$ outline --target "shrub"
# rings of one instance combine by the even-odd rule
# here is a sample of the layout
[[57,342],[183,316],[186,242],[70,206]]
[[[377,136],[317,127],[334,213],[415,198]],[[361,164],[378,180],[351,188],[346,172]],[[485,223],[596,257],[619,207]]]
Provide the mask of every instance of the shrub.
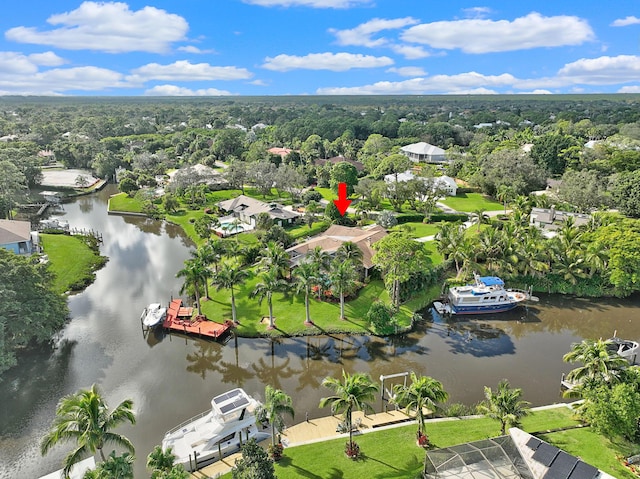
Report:
[[423,214],[407,213],[402,213],[404,214],[399,214],[396,216],[397,222],[398,224],[402,224],[412,222],[422,222],[425,217]]
[[431,215],[430,219],[430,223],[434,223],[442,221],[447,222],[454,222],[459,221],[463,222],[468,220],[468,214],[450,214],[442,213],[440,214],[435,214]]
[[311,201],[315,201],[319,203],[323,198],[321,194],[317,191],[313,190],[307,190],[302,197],[302,202],[306,205],[310,203]]
[[393,333],[395,330],[394,325],[392,320],[393,316],[393,310],[385,304],[375,300],[371,305],[366,315],[366,318],[375,334],[380,335],[385,335]]
[[398,221],[396,217],[391,211],[385,210],[379,216],[377,220],[377,224],[385,228],[385,229],[389,229],[398,224]]

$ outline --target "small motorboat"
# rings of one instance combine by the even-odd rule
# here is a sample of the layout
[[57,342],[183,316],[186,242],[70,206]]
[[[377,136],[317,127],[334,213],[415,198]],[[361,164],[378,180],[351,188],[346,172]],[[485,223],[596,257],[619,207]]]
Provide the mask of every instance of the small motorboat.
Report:
[[150,303],[143,311],[141,317],[142,324],[146,327],[152,327],[156,326],[162,322],[166,318],[167,309],[163,307],[158,303]]
[[607,340],[609,344],[608,347],[609,351],[615,352],[620,356],[624,358],[632,364],[636,364],[636,358],[640,350],[640,345],[638,342],[631,340],[627,340],[619,338],[614,333],[613,337]]

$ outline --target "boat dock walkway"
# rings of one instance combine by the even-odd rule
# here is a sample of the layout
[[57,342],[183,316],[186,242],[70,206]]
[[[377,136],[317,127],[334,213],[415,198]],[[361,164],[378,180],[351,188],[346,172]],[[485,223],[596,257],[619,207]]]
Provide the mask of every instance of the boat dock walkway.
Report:
[[[282,435],[282,441],[285,447],[297,446],[344,437],[348,437],[348,433],[341,434],[335,431],[342,420],[340,416],[329,416],[309,420],[287,428]],[[378,413],[365,416],[360,411],[354,412],[352,420],[354,424],[361,424],[360,432],[367,432],[381,427],[402,424],[407,425],[413,420],[401,411],[392,410],[387,412]],[[237,459],[241,458],[241,453],[237,452],[222,459],[191,474],[192,478],[202,479],[209,478],[216,478],[231,471]],[[261,443],[265,446],[271,442],[269,438]]]
[[163,328],[171,332],[177,332],[190,335],[196,335],[207,338],[218,339],[226,333],[233,327],[233,323],[229,320],[224,323],[219,323],[198,318],[192,319],[193,308],[188,308],[182,307],[182,299],[173,299],[168,306],[166,318],[163,322]]

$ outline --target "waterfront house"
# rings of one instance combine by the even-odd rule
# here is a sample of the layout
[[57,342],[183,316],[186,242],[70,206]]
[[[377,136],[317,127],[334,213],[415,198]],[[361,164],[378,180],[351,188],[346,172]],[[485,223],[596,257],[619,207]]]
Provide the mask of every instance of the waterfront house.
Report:
[[371,246],[387,235],[386,230],[378,225],[366,229],[357,227],[350,227],[338,225],[333,225],[323,233],[313,237],[304,242],[291,247],[287,251],[290,256],[290,263],[292,268],[300,264],[309,253],[318,246],[332,257],[341,245],[346,242],[352,242],[361,250],[362,254],[363,265],[366,277],[373,266],[372,258],[375,252]]
[[35,251],[34,243],[32,237],[31,226],[30,222],[26,221],[7,220],[3,219],[0,222],[0,247],[4,248],[17,254],[21,254],[28,255]]
[[545,236],[550,237],[555,236],[557,230],[561,228],[570,217],[576,227],[586,225],[590,221],[591,216],[587,214],[569,212],[557,210],[553,207],[549,208],[541,208],[533,207],[530,216],[530,224],[535,226],[542,231]]
[[249,225],[255,226],[257,217],[261,213],[267,213],[276,225],[283,226],[295,223],[300,214],[294,211],[286,209],[283,206],[276,203],[266,203],[244,195],[239,195],[238,197],[218,203],[218,207],[230,215]]
[[443,149],[425,142],[419,142],[413,144],[407,145],[400,148],[401,153],[408,157],[410,159],[415,162],[434,163],[442,164],[446,162],[445,151]]

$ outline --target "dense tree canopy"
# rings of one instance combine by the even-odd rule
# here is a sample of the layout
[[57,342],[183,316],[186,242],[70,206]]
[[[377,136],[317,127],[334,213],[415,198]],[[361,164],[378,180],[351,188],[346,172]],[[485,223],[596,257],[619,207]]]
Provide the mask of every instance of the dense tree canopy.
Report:
[[61,328],[67,317],[68,312],[65,299],[49,289],[52,282],[51,275],[44,266],[33,262],[30,258],[16,255],[0,247],[0,303],[2,307],[0,311],[0,373],[16,364],[15,351],[34,343],[43,343],[50,340],[51,336]]

